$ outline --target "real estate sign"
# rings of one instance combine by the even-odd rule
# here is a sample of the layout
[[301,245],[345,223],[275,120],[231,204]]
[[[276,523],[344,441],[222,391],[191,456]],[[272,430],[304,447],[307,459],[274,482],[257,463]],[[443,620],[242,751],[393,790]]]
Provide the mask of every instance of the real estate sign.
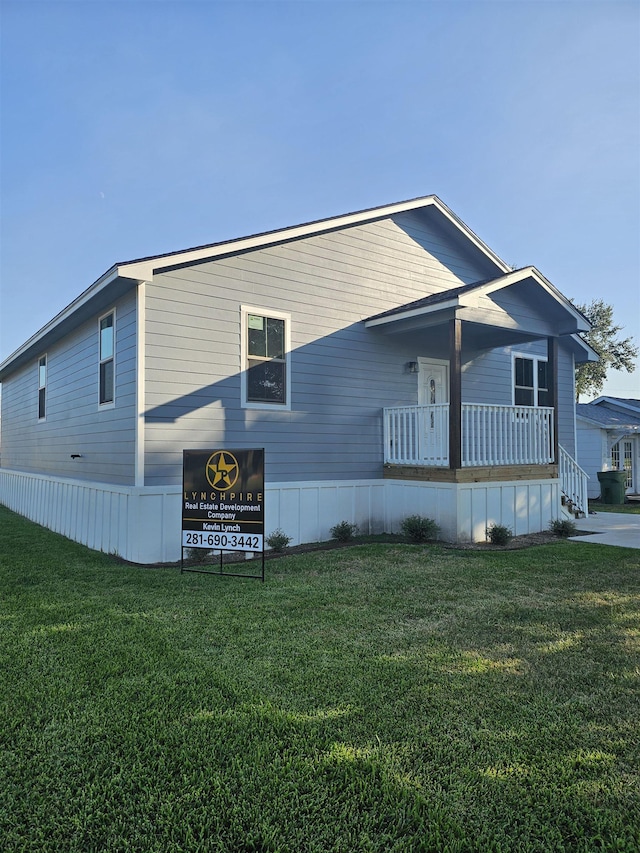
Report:
[[201,548],[211,550],[256,552],[264,550],[264,449],[183,450],[182,548]]

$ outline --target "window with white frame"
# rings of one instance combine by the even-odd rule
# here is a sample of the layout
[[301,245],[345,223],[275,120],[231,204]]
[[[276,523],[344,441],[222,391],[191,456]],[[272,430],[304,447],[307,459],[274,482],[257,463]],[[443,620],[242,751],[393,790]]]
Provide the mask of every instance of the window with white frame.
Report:
[[536,356],[516,355],[513,360],[513,391],[514,405],[519,406],[549,406],[551,398],[548,371],[548,363],[546,359]]
[[115,342],[115,311],[99,319],[99,405],[114,403],[114,384],[115,366],[114,362]]
[[633,448],[632,441],[619,441],[611,448],[611,466],[612,470],[625,471],[626,475],[625,484],[625,489],[632,488],[633,482],[633,464],[632,460],[633,452]]
[[47,375],[47,355],[42,355],[38,361],[38,420],[44,420],[46,416],[46,397]]
[[289,379],[289,316],[278,312],[244,307],[242,311],[242,402],[244,406],[256,408],[289,407],[290,402]]

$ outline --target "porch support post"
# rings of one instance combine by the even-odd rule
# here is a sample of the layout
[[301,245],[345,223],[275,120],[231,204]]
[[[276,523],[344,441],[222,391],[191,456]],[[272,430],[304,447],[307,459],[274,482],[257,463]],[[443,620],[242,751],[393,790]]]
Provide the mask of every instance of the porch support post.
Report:
[[553,452],[554,462],[557,464],[559,460],[559,441],[558,428],[559,424],[558,407],[558,339],[555,337],[547,337],[547,344],[548,374],[550,404],[553,408],[553,431],[554,435]]
[[461,359],[462,337],[462,321],[454,317],[449,322],[449,360],[450,364],[449,373],[450,392],[449,415],[449,469],[461,469],[461,436],[462,414],[461,387]]

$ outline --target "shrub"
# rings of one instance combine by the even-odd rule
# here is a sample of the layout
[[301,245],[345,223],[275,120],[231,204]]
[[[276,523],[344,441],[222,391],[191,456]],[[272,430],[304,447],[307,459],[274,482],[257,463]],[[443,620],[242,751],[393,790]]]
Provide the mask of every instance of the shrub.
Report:
[[566,519],[553,519],[549,526],[550,531],[556,536],[566,538],[576,534],[576,525],[573,521]]
[[417,515],[413,515],[404,519],[401,523],[401,529],[405,536],[414,542],[422,542],[436,538],[439,532],[439,527],[433,519]]
[[486,530],[487,537],[492,544],[497,545],[505,545],[509,543],[513,536],[512,530],[504,525],[492,524]]
[[355,536],[358,531],[358,525],[346,521],[342,521],[333,527],[332,527],[330,532],[333,539],[342,542],[346,542],[351,540]]
[[291,541],[291,537],[286,535],[281,528],[278,528],[266,537],[266,543],[273,551],[280,552],[284,551]]

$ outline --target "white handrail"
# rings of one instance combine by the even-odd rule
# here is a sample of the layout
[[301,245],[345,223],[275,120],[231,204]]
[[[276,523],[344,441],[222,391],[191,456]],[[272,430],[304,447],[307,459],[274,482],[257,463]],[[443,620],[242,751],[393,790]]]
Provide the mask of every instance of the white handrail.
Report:
[[[546,407],[509,406],[463,403],[462,408],[462,426],[461,445],[462,465],[468,467],[527,464],[548,464],[554,461],[553,409]],[[449,404],[384,408],[384,443],[385,463],[442,467],[449,465]]]
[[571,510],[588,517],[588,482],[589,477],[586,473],[562,446],[559,446],[559,474],[561,490],[566,499],[571,505]]

